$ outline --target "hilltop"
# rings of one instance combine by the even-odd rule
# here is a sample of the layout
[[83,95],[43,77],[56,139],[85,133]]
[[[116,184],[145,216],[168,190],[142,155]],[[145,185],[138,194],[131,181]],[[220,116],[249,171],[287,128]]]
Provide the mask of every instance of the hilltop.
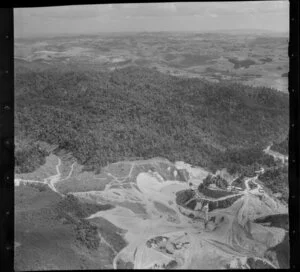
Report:
[[289,268],[288,206],[288,170],[287,166],[289,99],[287,92],[288,78],[288,40],[284,35],[245,33],[120,33],[92,35],[73,35],[15,40],[15,260],[15,270],[84,269],[132,269],[167,268],[190,269]]
[[[75,158],[88,169],[95,170],[113,162],[136,157],[146,159],[160,156],[172,161],[183,160],[194,165],[202,166],[213,171],[225,167],[231,172],[240,172],[257,166],[257,163],[269,165],[274,162],[261,151],[272,140],[285,137],[288,125],[288,95],[269,88],[251,87],[228,81],[213,83],[198,79],[181,78],[164,74],[153,69],[129,67],[109,72],[103,72],[77,66],[70,68],[62,66],[34,70],[25,66],[17,66],[16,71],[16,107],[15,122],[16,140],[23,143],[17,154],[17,168],[26,173],[26,168],[36,167],[43,162],[41,157],[46,155],[39,151],[32,142],[43,141],[72,153]],[[22,160],[26,153],[32,160]]]

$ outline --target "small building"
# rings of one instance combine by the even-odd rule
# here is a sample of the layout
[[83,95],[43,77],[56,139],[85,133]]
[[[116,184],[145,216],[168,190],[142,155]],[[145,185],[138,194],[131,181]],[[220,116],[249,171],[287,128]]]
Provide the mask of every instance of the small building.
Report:
[[197,203],[195,207],[194,210],[202,210],[203,206],[201,202],[200,201],[198,202]]
[[205,221],[204,220],[200,220],[197,222],[198,228],[205,229]]
[[209,185],[208,188],[213,189],[217,189],[217,188],[216,184],[213,183]]
[[166,246],[166,250],[169,254],[173,254],[174,250],[175,252],[175,247],[173,243],[169,242],[169,244],[168,242]]
[[206,224],[206,228],[208,231],[212,231],[216,228],[216,224],[214,222],[210,221]]
[[227,185],[227,189],[226,187],[227,191],[231,192],[229,191],[232,191],[233,187],[234,186],[229,185],[228,187]]
[[277,198],[281,198],[282,197],[282,193],[278,192],[279,193],[274,193],[273,196]]

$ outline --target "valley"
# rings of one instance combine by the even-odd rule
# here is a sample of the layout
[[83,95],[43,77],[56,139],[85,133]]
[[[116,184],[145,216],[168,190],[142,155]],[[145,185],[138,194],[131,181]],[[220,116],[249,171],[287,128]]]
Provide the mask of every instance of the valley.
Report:
[[248,34],[234,33],[184,33],[180,32],[160,33],[149,33],[134,34],[128,33],[111,35],[111,34],[88,35],[64,37],[57,37],[46,39],[17,40],[15,44],[15,60],[28,65],[47,66],[55,64],[77,65],[87,65],[95,69],[111,71],[117,69],[132,66],[132,65],[157,69],[159,71],[171,75],[184,77],[205,79],[214,82],[225,80],[231,80],[254,86],[270,87],[284,92],[288,92],[288,81],[286,75],[288,71],[288,46],[287,37],[282,37],[275,34],[252,33]]
[[287,37],[271,33],[142,32],[138,33],[105,33],[90,35],[69,35],[45,38],[15,39],[15,270],[154,269],[224,269],[289,268],[288,203],[288,142],[289,114]]

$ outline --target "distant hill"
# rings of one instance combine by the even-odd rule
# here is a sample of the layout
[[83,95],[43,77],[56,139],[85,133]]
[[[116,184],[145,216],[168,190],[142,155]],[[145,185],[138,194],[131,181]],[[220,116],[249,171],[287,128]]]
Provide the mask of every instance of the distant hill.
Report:
[[[16,67],[15,95],[16,103],[15,124],[16,139],[25,139],[29,142],[38,140],[55,144],[73,154],[81,164],[94,168],[129,157],[150,158],[160,156],[172,161],[181,160],[215,170],[221,167],[233,167],[240,165],[252,165],[263,157],[262,149],[267,143],[285,135],[288,125],[288,95],[269,88],[255,88],[231,82],[211,83],[198,79],[186,79],[167,75],[151,69],[136,67],[130,67],[109,72],[102,72],[86,68],[58,66],[53,68],[33,69],[24,65]],[[33,156],[28,147],[23,149],[33,157],[37,157],[41,161],[40,156]]]
[[221,30],[210,31],[213,33],[216,32],[218,33],[235,34],[251,34],[260,35],[277,36],[281,36],[288,37],[289,35],[288,31],[284,31],[278,32],[280,31],[275,31],[267,29],[225,29]]

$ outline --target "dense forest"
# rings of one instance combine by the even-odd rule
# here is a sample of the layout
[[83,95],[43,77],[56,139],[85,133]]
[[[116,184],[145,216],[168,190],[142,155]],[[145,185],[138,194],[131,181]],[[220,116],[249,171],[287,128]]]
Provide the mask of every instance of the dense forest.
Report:
[[28,141],[25,140],[16,142],[15,146],[15,172],[17,173],[21,173],[32,172],[38,167],[46,162],[45,157],[45,156],[49,155],[48,152],[40,148],[38,144],[32,141]]
[[200,184],[199,187],[207,187],[211,184],[215,184],[218,187],[222,189],[226,189],[228,185],[228,182],[219,175],[215,176],[213,176],[210,174],[202,181],[204,182]]
[[284,200],[287,204],[288,200],[289,193],[288,178],[288,168],[287,166],[283,166],[279,168],[275,168],[267,170],[262,174],[259,176],[259,180],[262,181],[265,186],[271,189],[273,193],[279,193],[282,195],[281,196],[277,198]]
[[288,155],[289,151],[288,138],[287,136],[282,142],[278,143],[275,142],[272,146],[272,148],[271,149],[285,155]]
[[288,95],[269,88],[251,87],[232,82],[210,83],[205,80],[181,78],[163,74],[155,70],[136,67],[129,67],[108,72],[103,72],[85,68],[60,66],[54,68],[36,69],[21,67],[16,64],[15,91],[15,133],[17,142],[27,141],[16,152],[16,161],[19,169],[31,169],[42,162],[43,152],[32,143],[37,140],[55,144],[73,154],[80,163],[91,169],[97,169],[109,163],[134,157],[149,158],[160,156],[173,161],[182,160],[192,164],[205,167],[213,171],[224,167],[228,168],[230,173],[257,168],[258,162],[269,166],[273,161],[261,151],[268,143],[286,134],[288,123]]
[[[229,192],[226,190],[228,186],[229,185],[227,181],[220,176],[213,176],[210,174],[209,174],[198,187],[198,191],[204,195],[205,196],[212,198],[219,198],[233,194],[232,192]],[[215,184],[218,189],[210,189],[208,185]]]

